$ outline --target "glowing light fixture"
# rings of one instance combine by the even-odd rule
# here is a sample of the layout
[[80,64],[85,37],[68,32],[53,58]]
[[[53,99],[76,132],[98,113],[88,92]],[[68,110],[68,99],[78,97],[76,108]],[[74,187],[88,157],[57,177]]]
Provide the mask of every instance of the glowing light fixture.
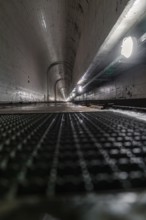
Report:
[[121,55],[122,55],[127,58],[128,58],[132,55],[134,43],[132,37],[126,37],[125,39],[124,37],[122,44],[121,49],[122,47],[121,51]]
[[144,33],[140,38],[141,43],[142,42],[145,42],[146,40],[146,33]]
[[84,79],[84,75],[78,82],[77,85],[81,84],[82,82],[83,84]]
[[65,100],[66,102],[70,101],[70,99],[69,97]]
[[78,87],[78,91],[80,94],[83,90],[83,88],[80,84]]
[[74,98],[75,97],[75,93],[72,93],[71,97]]

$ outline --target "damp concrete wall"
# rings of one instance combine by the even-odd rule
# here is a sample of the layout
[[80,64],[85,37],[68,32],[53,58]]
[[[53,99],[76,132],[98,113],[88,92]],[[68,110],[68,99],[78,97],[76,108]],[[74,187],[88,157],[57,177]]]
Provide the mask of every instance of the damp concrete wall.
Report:
[[89,0],[89,6],[86,17],[84,21],[84,25],[80,40],[75,62],[73,76],[73,87],[74,87],[76,83],[86,71],[96,55],[99,49],[103,43],[121,14],[128,3],[130,1],[126,0],[98,0],[100,1],[94,0]]
[[113,80],[91,91],[86,95],[78,97],[76,98],[79,100],[87,99],[88,100],[107,100],[132,99],[142,99],[146,98],[146,65],[139,65],[136,67],[127,71],[123,72]]
[[38,44],[39,38],[37,31],[33,22],[30,17],[31,11],[30,13],[31,8],[26,9],[25,1],[8,0],[0,1],[0,102],[25,102],[44,101],[46,93],[46,83],[45,85],[46,78],[43,73],[46,72],[45,60],[46,58],[42,55],[41,57],[41,50],[43,50],[45,46],[43,39],[41,45]]
[[[62,98],[61,93],[64,88],[64,93],[70,90],[69,88],[73,81],[76,82],[85,71],[86,69],[92,61],[99,48],[117,20],[128,1],[129,0],[19,0],[0,0],[0,102],[23,102],[46,101],[48,96],[52,101],[54,98],[54,82],[60,78],[65,78],[65,83],[62,79],[57,89],[58,98]],[[65,61],[69,65],[59,65],[51,69],[50,73],[48,75],[48,95],[47,93],[47,69],[53,62]]]

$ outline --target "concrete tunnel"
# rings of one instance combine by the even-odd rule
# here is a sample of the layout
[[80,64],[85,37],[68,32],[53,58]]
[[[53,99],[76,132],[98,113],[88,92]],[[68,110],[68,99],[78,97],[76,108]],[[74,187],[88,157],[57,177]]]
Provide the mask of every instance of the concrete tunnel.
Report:
[[146,0],[0,0],[0,200],[1,204],[0,215],[1,220],[16,219],[58,220],[65,219],[105,219],[109,220],[132,219],[146,219],[146,213],[145,208],[146,202],[146,113]]

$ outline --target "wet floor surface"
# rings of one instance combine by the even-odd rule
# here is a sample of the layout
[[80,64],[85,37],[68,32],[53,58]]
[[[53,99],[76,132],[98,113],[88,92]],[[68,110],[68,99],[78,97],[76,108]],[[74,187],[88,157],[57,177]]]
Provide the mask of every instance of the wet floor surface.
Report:
[[77,105],[70,103],[39,103],[35,104],[27,104],[5,105],[1,105],[0,108],[0,114],[17,113],[40,113],[59,112],[83,112],[92,111],[96,111],[97,109],[96,107],[92,108],[85,106]]

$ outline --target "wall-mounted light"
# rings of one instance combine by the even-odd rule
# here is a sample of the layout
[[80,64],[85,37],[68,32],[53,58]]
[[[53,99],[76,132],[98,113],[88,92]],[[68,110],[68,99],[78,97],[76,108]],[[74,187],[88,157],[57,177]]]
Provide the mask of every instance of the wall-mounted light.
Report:
[[83,88],[80,84],[78,87],[78,91],[80,94],[83,90]]
[[64,101],[69,102],[70,101],[70,97],[69,97]]
[[126,58],[132,57],[131,56],[133,52],[134,44],[133,38],[129,36],[129,37],[124,38],[122,44],[121,49],[122,47],[121,51],[121,55],[122,55]]
[[82,78],[78,81],[77,85],[79,85],[83,83],[85,79],[85,77],[83,75]]
[[72,98],[76,97],[75,96],[75,93],[72,93]]

